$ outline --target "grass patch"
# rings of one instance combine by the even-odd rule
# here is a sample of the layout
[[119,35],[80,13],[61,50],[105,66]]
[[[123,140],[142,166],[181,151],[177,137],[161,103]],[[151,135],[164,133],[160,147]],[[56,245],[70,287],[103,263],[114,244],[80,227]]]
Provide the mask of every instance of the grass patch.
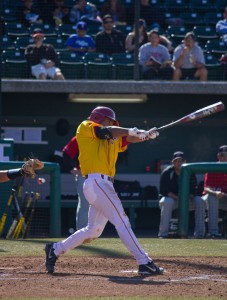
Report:
[[[212,240],[206,239],[202,240],[190,239],[167,239],[145,238],[139,238],[139,241],[144,249],[148,252],[151,257],[172,256],[202,256],[200,257],[209,256],[227,256],[227,240]],[[122,257],[131,256],[120,240],[119,238],[99,238],[91,243],[83,245],[71,251],[65,255],[87,256]],[[60,239],[38,239],[16,240],[6,240],[0,239],[0,256],[43,256],[45,243],[49,241],[53,242],[60,241]]]

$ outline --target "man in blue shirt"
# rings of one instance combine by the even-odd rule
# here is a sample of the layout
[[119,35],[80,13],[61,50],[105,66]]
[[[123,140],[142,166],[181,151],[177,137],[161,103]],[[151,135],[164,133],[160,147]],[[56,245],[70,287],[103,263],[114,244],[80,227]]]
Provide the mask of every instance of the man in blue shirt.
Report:
[[94,52],[95,50],[95,42],[91,36],[86,34],[87,28],[87,24],[84,22],[78,22],[76,26],[76,28],[77,34],[74,34],[69,37],[66,42],[66,46],[67,45],[69,50],[76,53],[80,55],[83,55],[88,52]]

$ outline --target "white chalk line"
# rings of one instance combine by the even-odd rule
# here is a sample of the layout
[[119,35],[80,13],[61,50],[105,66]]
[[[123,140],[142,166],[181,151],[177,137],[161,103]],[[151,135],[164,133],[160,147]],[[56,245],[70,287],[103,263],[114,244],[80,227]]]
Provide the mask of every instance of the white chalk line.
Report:
[[[106,279],[103,274],[100,278],[99,276],[100,274],[91,273],[91,275],[87,275],[82,277],[71,277],[67,278],[63,276],[52,276],[50,275],[49,279],[53,278],[57,279],[61,278],[61,281],[103,281],[103,280],[108,281],[120,281],[125,282],[123,281],[134,282],[148,282],[167,283],[184,282],[196,280],[205,280],[223,282],[227,282],[226,276],[222,275],[213,275],[203,274],[194,276],[190,276],[178,278],[167,279],[163,279],[160,277],[156,279],[156,276],[152,277],[153,276],[147,277],[138,277],[134,278],[126,277],[111,276],[106,275]],[[42,282],[46,281],[46,278],[42,278],[22,277],[18,277],[15,275],[23,274],[23,272],[12,272],[10,273],[0,273],[0,281],[8,281],[12,280],[17,281],[23,280],[21,281],[27,280],[31,281],[34,280],[38,282]],[[123,270],[119,273],[129,273],[133,274],[137,273],[137,270]],[[26,271],[26,274],[37,274],[37,271]],[[98,277],[94,278],[94,276],[95,275]],[[46,273],[43,274],[47,275]]]

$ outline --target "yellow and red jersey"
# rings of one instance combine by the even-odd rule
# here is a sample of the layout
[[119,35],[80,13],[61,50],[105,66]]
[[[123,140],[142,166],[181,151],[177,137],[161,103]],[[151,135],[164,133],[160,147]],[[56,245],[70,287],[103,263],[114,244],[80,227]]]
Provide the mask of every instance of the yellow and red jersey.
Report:
[[116,169],[115,167],[119,152],[124,152],[127,148],[127,144],[124,138],[121,137],[119,138],[107,140],[108,139],[100,139],[96,137],[95,130],[96,127],[102,127],[102,125],[89,120],[85,120],[78,127],[76,136],[79,147],[79,159],[81,171],[83,176],[94,173],[98,173],[105,174],[112,177],[115,176]]

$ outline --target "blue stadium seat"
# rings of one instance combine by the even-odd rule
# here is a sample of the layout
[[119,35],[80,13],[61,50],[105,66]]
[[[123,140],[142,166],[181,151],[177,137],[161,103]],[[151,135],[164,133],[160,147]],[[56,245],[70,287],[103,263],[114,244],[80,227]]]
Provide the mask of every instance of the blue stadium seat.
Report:
[[112,63],[110,58],[107,54],[99,53],[91,52],[93,53],[86,53],[84,57],[84,61],[86,69],[86,77],[89,79],[112,79],[113,75],[112,68]]
[[76,31],[75,24],[63,24],[59,26],[58,29],[57,34],[60,36],[64,37],[66,39],[71,35],[76,33]]
[[65,43],[65,39],[64,39],[61,37],[45,37],[44,39],[44,43],[47,44],[51,44],[57,52],[58,51],[68,51],[67,47]]
[[3,50],[15,50],[15,45],[11,38],[7,36],[1,36],[0,41],[2,51]]
[[46,37],[56,37],[57,35],[57,33],[55,29],[52,25],[45,23],[41,24],[32,24],[29,29],[29,32],[31,36],[33,32],[35,30],[33,29],[39,28],[41,29]]
[[208,71],[208,80],[217,81],[223,80],[222,66],[221,65],[218,58],[216,57],[211,53],[206,53],[204,54],[206,67]]
[[129,80],[134,78],[134,55],[129,53],[114,53],[116,54],[112,54],[111,58],[113,69],[113,75],[114,79],[120,79]]
[[204,13],[212,12],[214,11],[214,7],[213,2],[212,0],[191,0],[190,3],[190,7],[193,12],[205,14]]
[[73,52],[67,51],[63,51],[65,52],[58,52],[59,62],[59,66],[66,79],[84,79],[85,77],[85,65],[82,57]]
[[25,37],[18,37],[15,41],[15,45],[16,49],[21,50],[19,51],[24,51],[26,47],[30,44],[33,44],[34,42],[32,38],[33,37],[27,36]]
[[217,39],[213,40],[208,40],[205,46],[205,50],[207,53],[211,53],[217,57],[218,57],[222,56],[220,55],[227,52],[227,48],[226,44],[221,40],[219,39],[215,40]]
[[21,51],[15,50],[17,51],[4,50],[2,53],[2,64],[3,74],[3,78],[29,78],[30,70],[27,61],[24,56],[24,55]]
[[23,24],[15,22],[16,23],[12,22],[12,23],[7,22],[6,25],[6,32],[8,36],[15,40],[18,36],[29,36],[29,33],[27,29]]

